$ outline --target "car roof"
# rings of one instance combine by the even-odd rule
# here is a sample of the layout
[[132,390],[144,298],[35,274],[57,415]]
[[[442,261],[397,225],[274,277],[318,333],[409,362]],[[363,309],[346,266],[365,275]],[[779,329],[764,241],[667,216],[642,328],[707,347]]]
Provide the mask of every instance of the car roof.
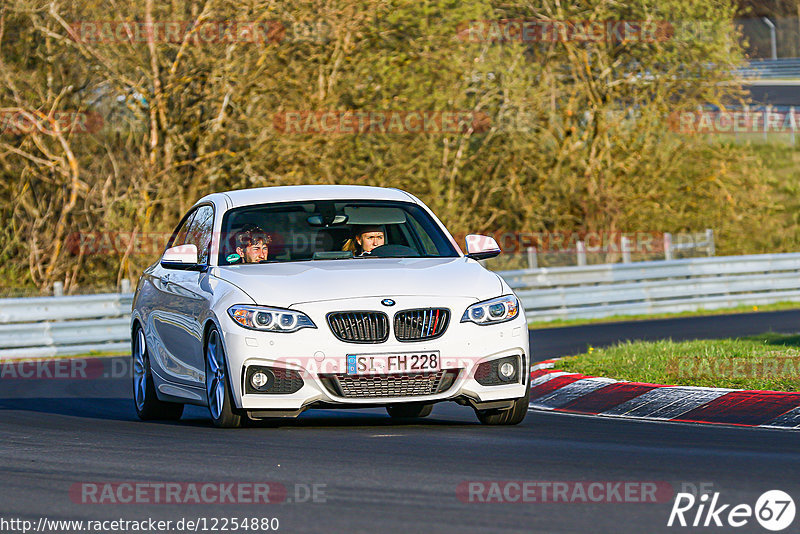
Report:
[[417,203],[416,199],[412,196],[399,189],[368,186],[348,185],[296,185],[292,186],[277,186],[237,190],[209,195],[197,202],[199,203],[221,195],[226,197],[230,208],[264,203],[298,201],[321,200],[386,200],[401,201]]

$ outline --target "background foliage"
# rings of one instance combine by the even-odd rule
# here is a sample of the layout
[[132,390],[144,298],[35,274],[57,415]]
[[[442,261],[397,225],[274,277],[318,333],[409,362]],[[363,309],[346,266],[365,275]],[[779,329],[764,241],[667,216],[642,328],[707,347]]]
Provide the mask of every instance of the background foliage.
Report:
[[[429,205],[453,232],[688,231],[715,228],[718,254],[789,250],[798,243],[791,205],[783,201],[796,189],[769,169],[774,152],[673,133],[666,120],[671,112],[710,103],[724,105],[742,101],[742,92],[726,73],[744,59],[733,21],[738,7],[727,0],[540,1],[374,0],[273,2],[266,0],[81,0],[6,0],[0,8],[0,108],[6,113],[28,113],[45,120],[54,109],[100,112],[104,128],[91,135],[69,132],[0,133],[0,289],[46,289],[61,280],[68,292],[115,285],[123,278],[135,278],[158,254],[125,246],[116,254],[84,253],[68,245],[76,232],[169,233],[183,212],[205,193],[236,188],[312,183],[393,186],[411,191]],[[510,19],[676,21],[698,30],[658,42],[471,42],[458,32],[468,21]],[[451,133],[288,135],[275,126],[276,113],[299,110],[475,111],[490,117],[489,128]],[[270,43],[120,42],[85,42],[70,36],[71,23],[105,21],[279,21],[282,28]]]

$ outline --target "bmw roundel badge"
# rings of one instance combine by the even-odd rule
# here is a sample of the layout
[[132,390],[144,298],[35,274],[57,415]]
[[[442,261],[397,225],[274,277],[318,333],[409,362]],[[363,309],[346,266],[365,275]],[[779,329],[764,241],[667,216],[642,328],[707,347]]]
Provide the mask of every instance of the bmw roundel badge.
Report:
[[395,301],[387,298],[388,299],[383,299],[381,302],[382,305],[387,306],[393,306],[395,305]]

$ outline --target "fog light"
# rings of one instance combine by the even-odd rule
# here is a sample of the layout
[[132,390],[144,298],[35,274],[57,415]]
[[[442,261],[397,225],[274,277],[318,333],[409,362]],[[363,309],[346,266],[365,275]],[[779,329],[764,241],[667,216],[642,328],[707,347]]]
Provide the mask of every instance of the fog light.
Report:
[[250,380],[251,386],[258,391],[263,391],[270,388],[274,381],[274,374],[270,371],[266,369],[258,369],[252,373]]
[[253,386],[257,388],[261,388],[263,386],[268,382],[268,378],[265,373],[261,372],[257,372],[253,374],[252,379]]
[[500,378],[507,381],[513,379],[516,372],[515,365],[510,362],[503,362],[499,367],[498,371]]

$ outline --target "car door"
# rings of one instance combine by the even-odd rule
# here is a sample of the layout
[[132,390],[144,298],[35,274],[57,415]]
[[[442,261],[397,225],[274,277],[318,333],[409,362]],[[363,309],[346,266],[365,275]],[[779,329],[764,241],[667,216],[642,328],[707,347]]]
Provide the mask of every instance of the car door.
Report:
[[214,218],[214,208],[210,205],[201,205],[197,209],[187,230],[183,244],[194,244],[198,251],[198,268],[189,270],[185,269],[167,269],[169,277],[168,290],[170,301],[166,306],[170,321],[169,327],[163,327],[165,345],[175,364],[182,369],[181,380],[196,386],[204,386],[205,372],[203,337],[203,328],[212,296],[208,278],[208,265]]
[[[150,309],[148,313],[145,329],[148,349],[152,369],[160,378],[175,382],[191,382],[191,369],[184,364],[173,353],[174,347],[175,331],[177,322],[174,318],[171,310],[176,296],[170,284],[169,280],[174,271],[165,268],[158,262],[146,276],[145,284],[153,288],[153,292],[147,291],[150,295]],[[168,244],[168,248],[185,242],[186,233],[197,210],[191,210],[181,221]]]
[[[183,298],[180,286],[172,283],[172,279],[179,271],[175,269],[169,269],[158,263],[148,276],[148,281],[155,290],[152,294],[152,308],[148,314],[146,330],[152,370],[162,379],[185,385],[196,385],[203,377],[203,373],[191,359],[185,356],[187,345],[192,346],[189,326],[182,319],[179,312]],[[168,244],[168,248],[186,243],[187,235],[198,209],[194,208],[181,221]]]

